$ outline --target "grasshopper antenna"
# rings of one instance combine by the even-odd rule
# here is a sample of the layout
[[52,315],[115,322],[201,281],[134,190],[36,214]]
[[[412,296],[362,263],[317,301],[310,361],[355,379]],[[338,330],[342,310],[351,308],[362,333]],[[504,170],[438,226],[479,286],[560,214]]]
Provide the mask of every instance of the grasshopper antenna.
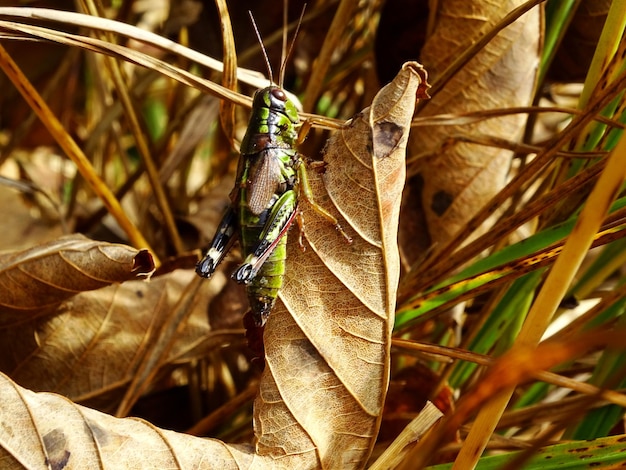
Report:
[[[272,70],[268,55],[261,36],[254,18],[252,13],[250,10],[248,11],[255,33],[261,48],[266,65],[270,80],[270,84],[274,83]],[[282,66],[281,69],[282,71]]]
[[302,9],[296,28],[294,35],[288,50],[286,53],[287,35],[288,9],[288,0],[284,0],[283,17],[283,43],[281,56],[281,66],[279,72],[279,86],[283,89],[285,71],[287,62],[293,51],[294,46],[304,15],[307,4],[305,3]]

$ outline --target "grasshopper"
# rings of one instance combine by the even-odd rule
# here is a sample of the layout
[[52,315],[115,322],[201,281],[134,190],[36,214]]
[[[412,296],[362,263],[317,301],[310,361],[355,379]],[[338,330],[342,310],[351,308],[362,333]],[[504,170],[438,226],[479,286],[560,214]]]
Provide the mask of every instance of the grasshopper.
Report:
[[[299,213],[298,205],[301,197],[308,200],[314,210],[329,221],[350,244],[351,239],[343,230],[335,217],[313,201],[303,158],[296,149],[299,139],[296,127],[299,123],[298,111],[295,105],[287,96],[282,87],[286,57],[282,61],[279,84],[274,86],[269,60],[252,15],[250,15],[266,61],[271,85],[254,94],[250,120],[242,142],[235,187],[231,193],[231,203],[219,225],[206,255],[196,266],[197,274],[205,278],[210,278],[217,266],[228,252],[238,236],[245,259],[232,275],[232,279],[245,285],[254,323],[260,327],[265,324],[282,286],[285,270],[287,232]],[[300,225],[302,241],[303,224]]]

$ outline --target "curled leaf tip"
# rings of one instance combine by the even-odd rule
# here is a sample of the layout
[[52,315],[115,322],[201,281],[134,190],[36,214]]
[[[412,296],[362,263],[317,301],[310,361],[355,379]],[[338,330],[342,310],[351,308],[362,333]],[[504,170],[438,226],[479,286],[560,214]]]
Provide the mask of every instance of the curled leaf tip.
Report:
[[418,99],[430,99],[430,95],[428,94],[428,90],[431,86],[428,82],[428,73],[423,66],[419,63],[415,61],[411,61],[403,64],[402,70],[410,69],[420,77],[420,83],[417,90],[416,95]]
[[145,249],[141,249],[134,257],[133,262],[132,272],[138,275],[144,274],[150,276],[155,270],[155,265],[153,257],[149,250]]

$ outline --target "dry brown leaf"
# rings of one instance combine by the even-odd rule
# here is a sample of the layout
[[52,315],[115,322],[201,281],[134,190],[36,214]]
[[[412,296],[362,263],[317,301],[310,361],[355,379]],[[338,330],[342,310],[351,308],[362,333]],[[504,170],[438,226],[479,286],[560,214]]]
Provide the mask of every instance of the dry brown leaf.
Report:
[[243,446],[230,446],[213,439],[203,439],[157,428],[143,420],[131,418],[119,419],[75,404],[64,397],[49,393],[37,393],[21,388],[0,373],[0,394],[2,401],[0,427],[0,460],[2,469],[96,469],[134,470],[144,468],[164,469],[169,468],[251,468],[254,455],[250,449]]
[[[409,155],[420,157],[412,171],[420,174],[423,181],[422,203],[432,243],[441,249],[453,235],[463,228],[464,224],[502,188],[510,168],[512,152],[508,150],[451,140],[453,136],[487,135],[512,140],[520,137],[526,117],[518,114],[461,126],[444,126],[416,128],[412,134]],[[420,117],[445,113],[462,113],[487,109],[530,105],[533,95],[541,41],[539,8],[534,8],[502,31],[443,87],[420,113]],[[466,49],[508,13],[523,2],[519,0],[492,2],[457,0],[440,0],[433,32],[422,50],[422,59],[433,81]]]
[[115,283],[135,278],[139,274],[148,273],[154,269],[149,253],[144,250],[139,250],[123,245],[90,240],[81,235],[70,235],[30,249],[0,256],[0,327],[5,328],[12,324],[26,321],[30,318],[41,314],[80,292],[94,290]]
[[[0,328],[0,369],[21,385],[36,390],[55,391],[75,401],[97,400],[89,403],[102,409],[113,403],[134,375],[149,345],[159,340],[160,329],[195,274],[191,272],[179,270],[149,281],[131,281],[80,294],[65,302],[51,314],[11,328]],[[207,294],[201,296],[205,301],[197,304],[184,328],[179,331],[177,342],[170,353],[170,359],[182,355],[200,339],[207,338],[209,330],[206,312],[206,300],[211,296]],[[214,284],[204,283],[203,289],[216,289],[219,283]]]
[[[389,350],[399,270],[397,246],[397,222],[405,172],[405,145],[417,95],[424,98],[425,73],[419,64],[408,62],[393,83],[382,89],[376,97],[372,106],[361,113],[330,139],[324,158],[326,163],[324,184],[337,209],[347,221],[349,234],[354,236],[354,243],[348,245],[328,222],[315,214],[307,204],[302,204],[309,247],[304,253],[293,239],[288,245],[287,272],[279,303],[270,317],[265,334],[266,366],[255,407],[255,429],[259,454],[273,456],[278,465],[287,456],[299,455],[298,468],[358,468],[364,465],[376,437],[388,382]],[[324,205],[321,177],[311,180],[318,201]]]

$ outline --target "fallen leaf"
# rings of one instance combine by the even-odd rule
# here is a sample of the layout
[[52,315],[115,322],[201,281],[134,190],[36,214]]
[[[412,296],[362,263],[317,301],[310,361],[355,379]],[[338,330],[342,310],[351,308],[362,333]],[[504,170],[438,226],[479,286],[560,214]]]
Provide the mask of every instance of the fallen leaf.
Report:
[[[465,125],[416,127],[412,133],[409,153],[415,161],[410,168],[412,174],[419,174],[422,184],[422,202],[432,246],[437,250],[443,248],[450,239],[462,229],[467,221],[503,187],[510,169],[512,152],[496,147],[456,141],[455,136],[471,137],[484,135],[513,140],[520,137],[526,120],[524,115],[516,114]],[[526,106],[531,103],[534,91],[541,41],[539,8],[534,8],[504,29],[452,77],[427,104],[418,116],[422,117],[440,114],[461,113],[487,109]],[[502,2],[469,2],[462,0],[445,0],[439,2],[433,31],[423,48],[421,58],[434,82],[453,61],[508,13],[523,2],[519,0],[509,0]],[[413,253],[412,262],[424,253]],[[407,201],[407,207],[416,206]],[[411,243],[413,237],[409,236],[407,243]],[[406,219],[415,218],[411,213]]]
[[115,283],[135,278],[139,274],[149,273],[155,268],[149,255],[145,250],[137,250],[128,246],[91,240],[81,235],[69,235],[33,248],[15,253],[0,255],[0,328],[29,320],[32,316],[42,315],[62,302],[80,292],[94,290]]
[[[91,409],[80,406],[59,395],[48,393],[35,393],[20,387],[0,373],[0,394],[2,401],[0,427],[0,460],[2,467],[8,469],[27,468],[31,469],[96,468],[108,469],[173,468],[228,468],[237,466],[250,468],[255,457],[249,446],[230,446],[213,439],[204,439],[157,428],[146,421],[134,418],[119,419]],[[267,468],[271,468],[267,461]]]
[[[104,409],[115,405],[117,400],[135,374],[149,346],[160,340],[160,329],[194,276],[193,272],[179,270],[149,281],[130,281],[79,294],[64,302],[50,314],[10,327],[0,328],[0,369],[21,385],[34,390],[54,391],[71,399]],[[204,283],[203,301],[196,304],[189,319],[178,332],[174,346],[161,366],[189,352],[202,340],[210,340],[210,330],[206,313],[208,300],[219,284]]]

